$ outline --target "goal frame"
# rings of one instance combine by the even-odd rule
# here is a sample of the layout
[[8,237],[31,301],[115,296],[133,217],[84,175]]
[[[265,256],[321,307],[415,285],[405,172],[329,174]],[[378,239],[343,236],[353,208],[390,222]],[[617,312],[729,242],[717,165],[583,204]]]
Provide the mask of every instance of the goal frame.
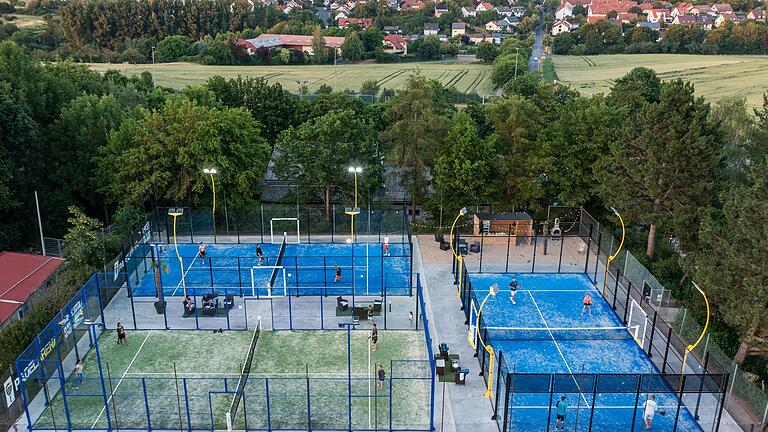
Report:
[[[287,274],[285,266],[252,266],[250,270],[251,278],[251,293],[252,297],[263,299],[276,298],[282,298],[286,297],[288,292],[287,287]],[[268,286],[256,286],[255,281],[254,269],[278,269],[278,272],[282,272],[282,282],[281,286],[270,287]],[[267,288],[267,295],[259,295],[257,290]],[[277,287],[278,294],[275,293]],[[279,279],[279,277],[275,280]]]
[[[639,345],[641,349],[644,349],[645,342],[645,338],[647,331],[648,322],[649,318],[647,313],[642,308],[634,299],[631,299],[630,308],[627,320],[627,329],[633,337],[634,341]],[[641,316],[642,322],[637,318]]]
[[[272,244],[276,244],[275,240],[274,223],[276,221],[295,221],[296,225],[296,241],[289,241],[291,235],[284,231],[282,233],[286,238],[286,244],[301,244],[300,238],[301,240],[300,223],[299,218],[291,217],[284,217],[282,218],[270,218],[270,240]],[[278,231],[278,239],[281,233],[282,232]]]

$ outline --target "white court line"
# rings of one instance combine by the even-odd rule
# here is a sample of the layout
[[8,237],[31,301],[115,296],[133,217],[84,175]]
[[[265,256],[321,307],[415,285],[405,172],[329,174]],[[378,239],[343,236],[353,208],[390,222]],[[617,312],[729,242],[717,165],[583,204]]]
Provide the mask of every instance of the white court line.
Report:
[[121,384],[144,346],[152,332],[152,330],[150,330],[145,337],[144,341],[142,343],[126,369],[117,385],[113,389],[105,405],[101,410],[99,414],[93,423],[90,429],[94,429],[98,421],[105,411],[106,407],[112,399],[115,393]]
[[183,271],[182,277],[179,281],[171,296],[176,296],[176,293],[179,288],[182,284],[182,281],[185,281],[185,278],[189,271],[192,267],[193,266],[195,261],[199,255],[199,250],[197,253],[190,264],[186,271]]
[[529,296],[530,296],[537,310],[559,353],[562,359],[573,379],[579,392],[584,400],[588,408],[590,405],[583,393],[581,388],[573,375],[574,375],[568,363],[565,358],[563,353],[553,335],[541,311],[532,294],[529,291]]

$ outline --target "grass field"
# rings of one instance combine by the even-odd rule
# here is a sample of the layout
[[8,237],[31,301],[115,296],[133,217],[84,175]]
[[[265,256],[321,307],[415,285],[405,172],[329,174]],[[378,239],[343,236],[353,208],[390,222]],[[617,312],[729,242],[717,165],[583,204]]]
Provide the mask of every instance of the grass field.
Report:
[[[180,89],[188,85],[202,84],[211,76],[220,75],[230,79],[239,76],[263,77],[273,82],[279,82],[283,87],[292,92],[298,92],[298,81],[308,81],[310,93],[323,83],[339,90],[347,89],[359,90],[363,82],[370,79],[376,79],[382,88],[395,89],[401,88],[408,76],[419,70],[427,79],[436,79],[448,87],[455,87],[458,91],[468,93],[487,94],[491,92],[490,74],[491,70],[489,66],[477,63],[467,63],[451,61],[396,64],[376,64],[372,63],[343,65],[271,66],[209,66],[190,63],[172,63],[158,64],[154,65],[155,79],[159,85]],[[102,72],[113,68],[127,74],[134,74],[153,70],[152,65],[108,64],[90,64],[91,69]]]
[[[102,383],[94,349],[84,356],[84,381],[79,383],[74,375],[66,377],[65,400],[59,391],[52,396],[52,402],[35,424],[36,429],[66,428],[68,416],[73,429],[106,429],[108,416],[113,428],[134,429],[226,429],[226,414],[230,409],[253,333],[244,331],[218,334],[206,331],[159,331],[129,331],[129,346],[117,346],[113,331],[105,332],[99,339],[99,352],[105,381]],[[261,331],[243,397],[233,423],[239,429],[294,429],[306,429],[309,421],[314,429],[346,429],[349,419],[349,382],[347,378],[347,331]],[[424,429],[429,425],[429,362],[390,362],[394,360],[427,360],[423,333],[412,331],[380,331],[380,348],[369,357],[367,331],[354,331],[352,338],[352,422],[356,429],[367,429],[374,421],[378,428],[388,429],[391,399],[393,428]],[[380,390],[372,378],[376,364],[383,364],[387,377]],[[392,394],[390,399],[390,373],[392,377]],[[106,392],[109,415],[104,404]],[[416,377],[427,379],[402,379]]]
[[583,56],[553,56],[556,74],[561,82],[569,85],[585,94],[608,93],[616,78],[620,78],[636,67],[648,67],[654,69],[663,80],[667,80],[680,78],[695,85],[696,93],[713,102],[725,96],[737,95],[746,97],[748,106],[757,107],[762,105],[762,94],[768,87],[768,56],[719,56],[660,54],[622,55]]
[[10,23],[15,25],[21,29],[39,29],[45,26],[45,22],[41,16],[29,15],[15,14],[10,14],[16,18],[12,20],[0,19],[0,24],[6,23]]

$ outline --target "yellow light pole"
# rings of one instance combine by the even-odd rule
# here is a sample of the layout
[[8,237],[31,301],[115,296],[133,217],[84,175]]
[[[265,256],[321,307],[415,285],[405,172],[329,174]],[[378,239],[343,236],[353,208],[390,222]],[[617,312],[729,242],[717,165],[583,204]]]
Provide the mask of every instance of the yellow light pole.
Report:
[[212,216],[213,228],[214,242],[216,242],[216,225],[215,220],[216,198],[216,192],[214,175],[218,174],[217,168],[204,168],[203,170],[204,174],[210,175],[211,182],[212,188]]
[[351,243],[355,243],[354,225],[354,221],[355,215],[360,214],[360,208],[358,207],[357,194],[358,196],[357,179],[357,175],[363,171],[363,167],[348,166],[348,172],[354,174],[354,207],[345,209],[345,213],[351,216]]
[[701,341],[707,332],[710,319],[710,307],[706,293],[694,282],[692,282],[694,286],[700,293],[703,297],[705,302],[706,308],[706,316],[705,325],[702,331],[697,340],[692,344],[688,345],[684,353],[682,364],[681,375],[685,375],[685,367],[688,354],[694,350],[698,345]]
[[484,395],[487,399],[493,396],[492,388],[494,365],[494,350],[492,346],[488,345],[483,341],[480,326],[482,311],[486,302],[491,296],[495,297],[499,290],[498,283],[494,283],[490,288],[489,293],[487,294],[482,302],[478,311],[476,329],[479,341],[489,355],[489,366],[487,378],[487,389]]
[[459,264],[458,273],[458,286],[457,297],[461,300],[462,283],[463,257],[457,253],[454,247],[454,239],[453,235],[455,226],[460,218],[467,213],[467,208],[463,207],[459,212],[452,224],[449,236],[449,243],[453,254]]
[[181,216],[184,212],[183,208],[169,208],[168,215],[173,216],[173,238],[176,254],[179,261],[181,274],[181,280],[183,289],[184,297],[187,298],[185,279],[185,274],[184,269],[183,260],[179,252],[177,241],[176,231],[176,227],[177,217]]
[[[623,220],[621,216],[615,208],[611,207],[611,209],[618,218],[621,224],[622,230],[622,234],[620,244],[616,252],[608,257],[606,265],[605,274],[602,293],[604,298],[606,294],[607,279],[610,265],[613,260],[614,260],[621,250],[625,239],[625,226]],[[598,253],[599,256],[599,250]]]

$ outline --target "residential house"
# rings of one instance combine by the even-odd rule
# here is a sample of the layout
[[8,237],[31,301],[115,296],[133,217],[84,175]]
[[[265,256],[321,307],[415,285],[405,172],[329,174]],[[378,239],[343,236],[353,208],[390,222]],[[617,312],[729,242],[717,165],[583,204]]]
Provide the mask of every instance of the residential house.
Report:
[[510,8],[513,16],[520,18],[524,16],[528,10],[524,7],[520,6],[513,6]]
[[0,253],[0,297],[0,328],[17,319],[21,318],[30,308],[36,297],[52,285],[52,281],[56,278],[59,269],[64,262],[61,258],[23,253],[6,251]]
[[389,34],[384,37],[383,42],[384,47],[384,51],[391,54],[396,54],[407,55],[407,44],[403,36],[398,34]]
[[338,21],[342,19],[348,18],[348,13],[347,13],[343,11],[339,11],[334,17],[335,20]]
[[373,26],[373,20],[369,18],[342,18],[338,20],[338,27],[346,29],[356,25],[362,29],[366,29]]
[[500,6],[496,7],[496,10],[499,15],[503,17],[509,17],[513,15],[512,12],[511,8],[506,6]]
[[670,11],[666,9],[652,9],[647,16],[647,21],[652,22],[657,22],[662,23],[666,22],[668,18],[671,18]]
[[[306,35],[270,34],[266,33],[252,39],[237,39],[236,44],[245,48],[248,55],[254,55],[258,48],[280,48],[293,49],[305,52],[309,54],[313,54],[312,45],[312,35]],[[345,37],[324,36],[325,44],[326,47],[339,50],[345,41]]]
[[710,15],[697,15],[699,16],[696,16],[698,24],[703,28],[706,30],[710,30],[714,28],[715,22],[715,18],[717,18]]
[[642,14],[648,15],[648,14],[653,8],[653,4],[651,3],[641,3],[636,6],[641,10]]
[[419,0],[404,0],[400,5],[400,9],[403,10],[421,10],[425,8],[426,8],[426,5],[423,1]]
[[722,15],[723,14],[733,14],[734,12],[730,4],[713,4],[711,9],[714,13]]
[[494,32],[498,32],[501,30],[501,26],[499,25],[497,21],[489,21],[489,22],[485,24],[485,29],[488,31]]
[[556,10],[555,15],[556,20],[562,20],[568,17],[573,16],[574,5],[568,2],[562,2]]
[[478,44],[484,42],[492,42],[492,36],[489,34],[472,34],[470,35],[469,36],[469,43],[474,44]]
[[491,35],[493,43],[498,45],[501,44],[505,39],[514,36],[508,33],[496,33],[496,32]]
[[467,18],[468,17],[476,17],[477,13],[476,8],[472,6],[464,6],[466,7],[462,7],[461,12],[463,17]]
[[676,18],[677,16],[684,15],[688,14],[688,12],[693,6],[691,3],[687,2],[680,2],[682,3],[679,3],[672,9],[671,13],[671,17]]
[[747,19],[753,20],[761,22],[766,22],[766,13],[764,10],[758,9],[752,9],[747,15]]
[[554,36],[564,33],[570,32],[578,28],[578,24],[573,24],[566,20],[556,20],[553,24],[551,31],[551,34]]
[[488,2],[484,2],[479,4],[475,7],[476,12],[478,13],[493,10],[494,8],[492,4]]
[[467,28],[466,23],[460,22],[456,22],[451,24],[451,37],[459,36],[465,34]]
[[399,26],[384,26],[382,31],[386,34],[401,34],[402,32]]
[[678,14],[673,19],[671,24],[687,26],[694,26],[698,25],[698,21],[696,15],[682,15]]
[[443,3],[442,3],[435,5],[435,10],[434,15],[437,19],[438,18],[443,14],[448,12],[449,10],[447,4]]
[[689,11],[689,14],[696,15],[708,15],[713,14],[711,6],[705,5],[693,5]]
[[637,13],[627,12],[620,12],[622,13],[617,13],[617,17],[616,20],[622,23],[630,23],[639,19],[639,15]]
[[720,27],[724,25],[728,22],[738,23],[743,21],[747,19],[747,14],[741,13],[733,13],[729,14],[727,13],[723,13],[716,18],[714,23],[714,27]]
[[660,23],[656,22],[640,21],[636,23],[636,27],[641,27],[648,28],[653,30],[660,31],[661,27]]
[[590,4],[588,6],[588,22],[592,23],[601,20],[607,19],[607,15],[612,11],[619,13],[628,13],[629,10],[637,6],[637,2],[626,0],[595,0]]
[[497,21],[497,25],[498,24],[502,32],[510,32],[514,31],[514,27],[516,27],[519,23],[520,19],[515,17],[508,17]]
[[433,35],[437,35],[439,31],[439,27],[438,23],[425,23],[424,26],[423,30],[423,34],[426,36]]

